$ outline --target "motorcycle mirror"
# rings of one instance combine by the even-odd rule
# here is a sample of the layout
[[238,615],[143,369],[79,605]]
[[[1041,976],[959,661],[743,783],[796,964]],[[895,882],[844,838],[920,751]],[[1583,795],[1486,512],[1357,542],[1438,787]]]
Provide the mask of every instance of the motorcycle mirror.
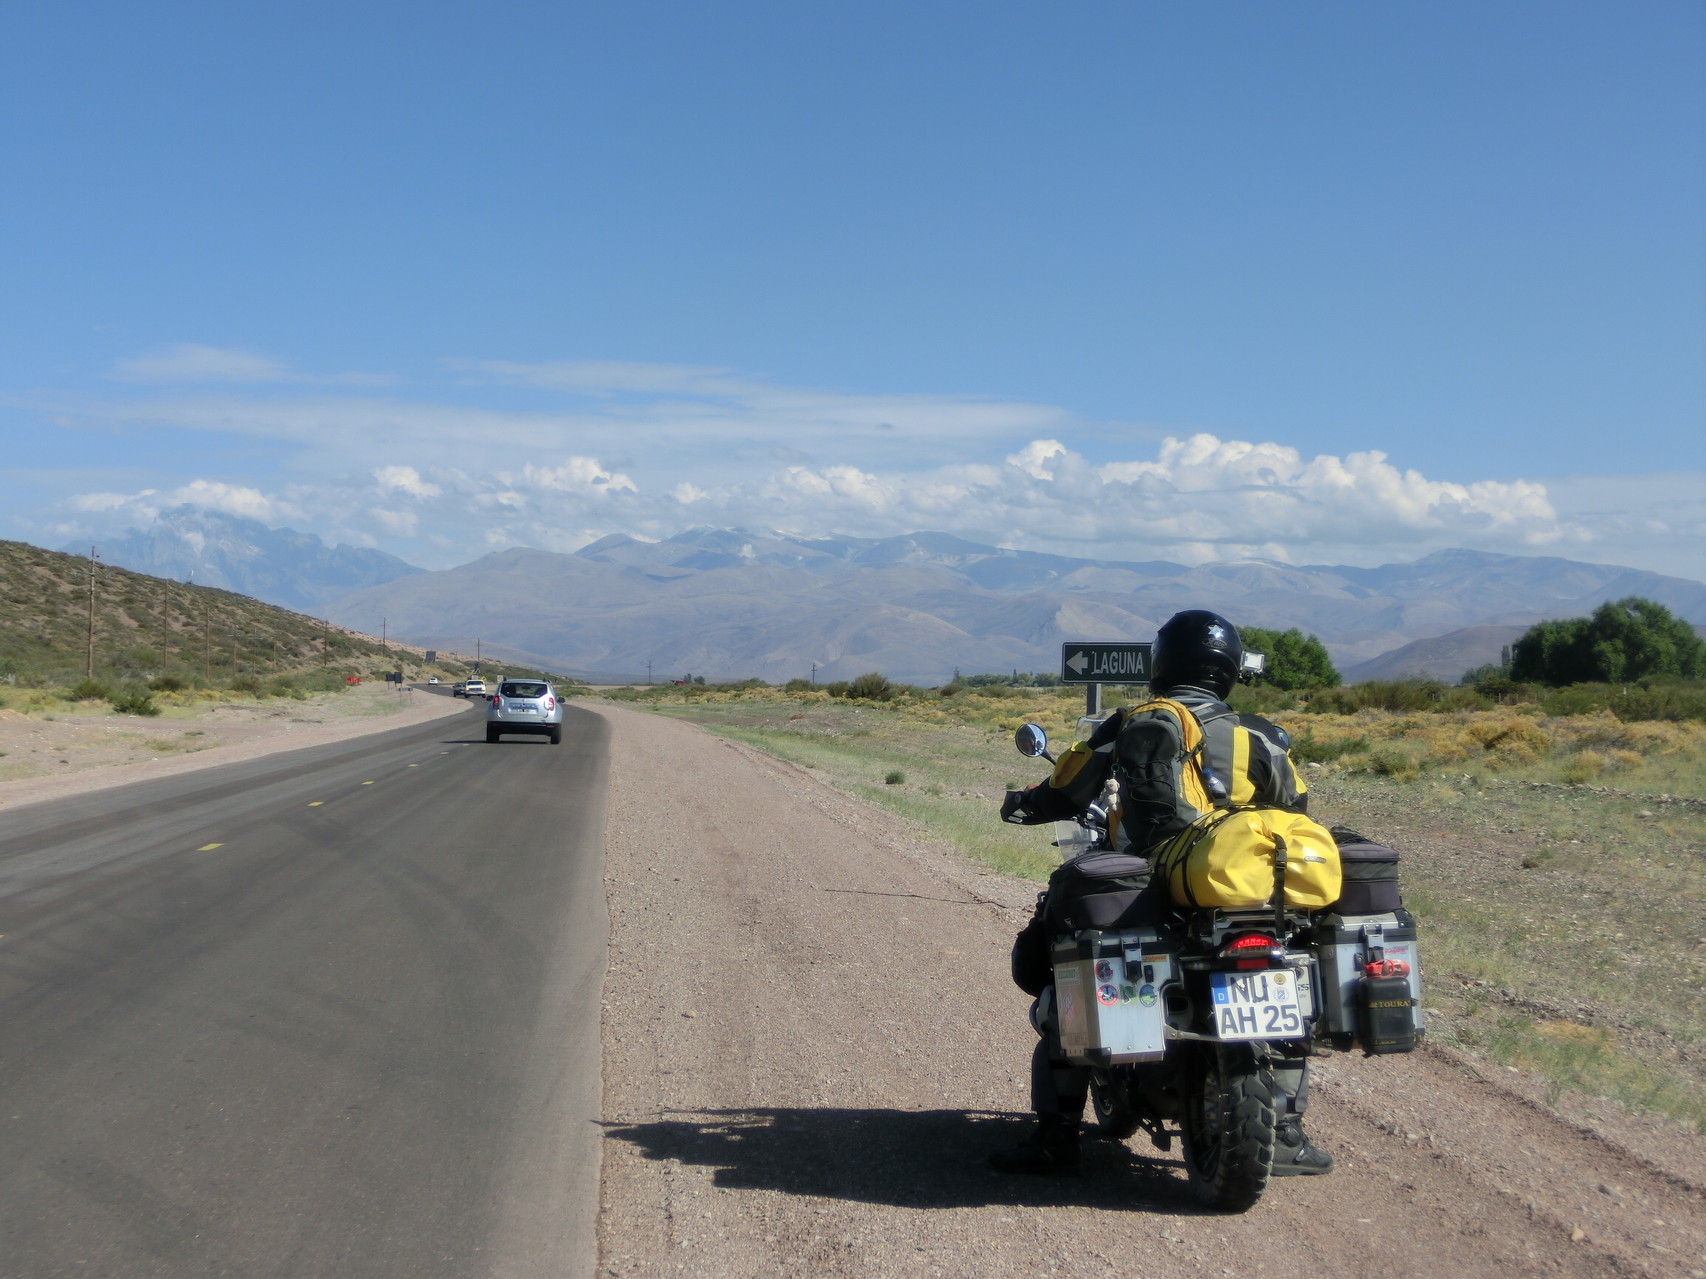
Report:
[[1040,725],[1027,721],[1016,730],[1014,739],[1016,747],[1021,754],[1031,758],[1046,757],[1048,742],[1046,732]]

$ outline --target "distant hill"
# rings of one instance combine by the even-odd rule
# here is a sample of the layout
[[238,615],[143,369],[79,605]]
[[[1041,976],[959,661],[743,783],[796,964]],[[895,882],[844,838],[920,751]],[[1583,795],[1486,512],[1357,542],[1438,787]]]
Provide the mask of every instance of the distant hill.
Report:
[[1463,628],[1440,636],[1423,638],[1341,671],[1345,683],[1425,677],[1455,684],[1469,670],[1501,661],[1503,650],[1524,634],[1527,628],[1522,626],[1483,626]]
[[[108,563],[175,580],[231,590],[292,609],[315,613],[324,602],[350,591],[418,573],[420,569],[387,552],[341,544],[330,548],[317,536],[287,528],[273,529],[255,520],[208,512],[186,506],[163,512],[153,524],[98,543],[102,559]],[[87,546],[62,548],[70,554],[86,553]]]
[[[93,583],[93,661],[95,677],[105,680],[143,680],[165,674],[220,683],[242,676],[268,677],[293,670],[329,666],[369,673],[408,664],[399,644],[382,645],[378,639],[227,590],[171,581],[98,562]],[[83,677],[90,659],[90,559],[10,541],[0,541],[0,679],[31,685],[70,684]]]
[[[1360,568],[1248,561],[1188,567],[1166,562],[1101,561],[1005,550],[928,532],[886,539],[816,538],[699,527],[655,544],[613,535],[570,554],[513,548],[443,572],[419,573],[343,595],[326,606],[332,619],[368,631],[388,617],[392,633],[422,644],[470,652],[478,640],[527,653],[543,665],[585,677],[671,677],[788,679],[807,676],[816,662],[818,679],[848,678],[871,669],[920,684],[941,682],[955,671],[1056,670],[1064,640],[1153,636],[1158,624],[1180,608],[1213,607],[1239,623],[1318,634],[1344,672],[1421,640],[1471,628],[1522,629],[1543,618],[1584,614],[1603,601],[1633,594],[1654,598],[1691,622],[1706,622],[1706,584],[1618,567],[1458,550],[1437,553],[1410,564]],[[1465,660],[1445,677],[1455,679],[1479,660]],[[1458,651],[1448,647],[1437,660],[1456,664]]]

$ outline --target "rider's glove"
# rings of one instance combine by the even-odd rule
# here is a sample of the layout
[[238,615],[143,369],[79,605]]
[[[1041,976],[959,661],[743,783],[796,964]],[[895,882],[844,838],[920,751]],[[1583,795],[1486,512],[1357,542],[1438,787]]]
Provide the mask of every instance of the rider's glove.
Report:
[[1025,810],[1025,802],[1028,796],[1028,790],[1011,789],[1005,793],[1000,813],[1002,821],[1014,824],[1026,824],[1028,814]]

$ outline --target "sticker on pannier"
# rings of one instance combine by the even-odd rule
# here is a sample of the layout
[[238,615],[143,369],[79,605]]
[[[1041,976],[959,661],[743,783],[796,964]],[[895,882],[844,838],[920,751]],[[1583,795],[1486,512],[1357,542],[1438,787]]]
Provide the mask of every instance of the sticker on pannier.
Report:
[[1254,909],[1272,902],[1276,838],[1283,839],[1287,857],[1284,903],[1294,910],[1320,910],[1340,898],[1342,876],[1338,847],[1327,830],[1305,815],[1273,807],[1252,806],[1223,809],[1205,815],[1149,855],[1157,873],[1165,877],[1172,899],[1179,905],[1228,909]]

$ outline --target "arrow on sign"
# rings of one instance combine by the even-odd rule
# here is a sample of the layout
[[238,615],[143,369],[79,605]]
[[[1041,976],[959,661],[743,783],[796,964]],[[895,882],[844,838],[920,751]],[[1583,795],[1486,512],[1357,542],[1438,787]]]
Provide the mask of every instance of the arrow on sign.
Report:
[[1081,650],[1074,653],[1066,660],[1065,665],[1075,673],[1082,675],[1088,664],[1088,659],[1086,654]]

